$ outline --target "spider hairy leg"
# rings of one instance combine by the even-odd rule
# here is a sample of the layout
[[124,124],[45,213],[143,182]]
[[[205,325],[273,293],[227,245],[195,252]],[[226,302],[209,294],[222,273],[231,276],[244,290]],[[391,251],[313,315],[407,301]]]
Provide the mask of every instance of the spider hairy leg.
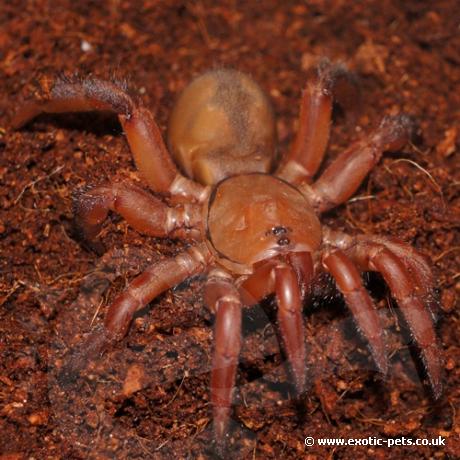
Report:
[[372,356],[379,370],[382,374],[386,375],[388,370],[388,358],[384,342],[383,331],[376,308],[372,300],[363,285],[359,272],[350,259],[345,253],[340,250],[334,250],[334,251],[323,255],[322,262],[324,267],[332,276],[335,280],[338,288],[345,300],[361,333],[368,341]]
[[399,257],[383,245],[374,244],[365,246],[354,246],[352,255],[363,265],[367,265],[367,270],[376,271],[382,275],[399,307],[402,315],[419,350],[434,397],[437,399],[442,395],[443,362],[442,352],[438,343],[430,311],[423,303],[416,288],[413,277]]
[[169,207],[160,200],[137,186],[127,183],[113,183],[107,185],[83,189],[74,195],[73,207],[75,223],[78,231],[84,239],[91,240],[97,236],[109,211],[113,211],[124,217],[129,224],[138,231],[149,236],[160,237],[168,236],[177,229],[197,229],[201,222],[201,205],[187,204],[179,206],[173,208]]
[[315,208],[320,212],[324,212],[337,206],[349,199],[356,191],[369,172],[378,163],[384,151],[397,151],[411,138],[413,129],[413,120],[406,115],[399,115],[384,118],[379,127],[369,134],[366,138],[356,142],[336,158],[313,185],[303,184],[299,187],[310,200]]
[[[412,277],[412,280],[419,296],[429,308],[434,320],[436,319],[439,308],[439,302],[435,295],[434,281],[430,265],[427,259],[411,246],[393,237],[385,237],[373,235],[360,235],[352,236],[339,231],[332,230],[326,226],[323,226],[323,240],[326,245],[331,245],[339,248],[345,251],[353,251],[354,245],[359,245],[368,247],[369,244],[374,245],[382,245],[386,247],[398,257]],[[366,265],[359,267],[363,272],[367,269]]]
[[190,277],[203,272],[212,261],[212,257],[204,242],[189,249],[175,257],[167,259],[154,263],[132,281],[124,292],[117,297],[109,307],[106,313],[103,326],[95,328],[86,339],[80,348],[72,357],[66,372],[73,374],[83,368],[87,362],[95,358],[113,343],[120,340],[126,335],[133,317],[136,312],[141,309],[163,292],[175,286]]
[[147,183],[154,191],[178,196],[185,200],[203,201],[207,195],[205,187],[182,176],[177,169],[168,152],[163,140],[158,126],[149,110],[136,104],[121,85],[93,77],[81,78],[73,78],[58,78],[47,91],[43,100],[30,102],[22,107],[17,113],[12,122],[13,128],[20,128],[42,113],[57,113],[91,111],[110,111],[117,114],[124,130],[137,167]]
[[397,240],[392,238],[372,237],[362,235],[358,235],[356,239],[359,242],[371,241],[375,244],[381,244],[388,248],[404,265],[411,278],[413,285],[416,290],[418,295],[429,309],[434,321],[437,319],[439,312],[439,302],[435,294],[434,281],[430,266],[426,259],[412,247]]
[[110,82],[91,77],[82,79],[77,77],[67,77],[61,76],[51,83],[47,79],[42,86],[44,94],[42,99],[25,103],[16,113],[11,123],[13,129],[20,129],[42,113],[60,113],[94,111],[113,111],[118,114],[129,115],[134,109],[134,104],[123,85]]
[[240,296],[229,275],[218,270],[209,274],[205,290],[205,301],[209,309],[214,312],[216,316],[214,334],[215,343],[211,377],[211,400],[213,408],[213,421],[215,438],[220,448],[223,446],[225,437],[228,432],[228,427],[239,356],[242,344],[241,330],[242,324],[242,309]]
[[341,65],[333,65],[328,61],[324,61],[318,68],[318,74],[315,81],[307,83],[302,95],[299,118],[299,125],[297,133],[288,155],[276,174],[281,178],[293,184],[297,184],[303,181],[310,182],[320,166],[324,156],[329,139],[332,110],[334,97],[338,91],[339,101],[345,97],[339,97],[351,93],[356,93],[356,86],[350,73]]

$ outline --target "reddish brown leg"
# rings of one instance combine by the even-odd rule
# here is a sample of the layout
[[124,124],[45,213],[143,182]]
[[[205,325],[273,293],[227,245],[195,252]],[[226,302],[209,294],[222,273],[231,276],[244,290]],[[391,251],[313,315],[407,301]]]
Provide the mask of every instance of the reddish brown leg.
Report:
[[388,368],[388,360],[384,341],[383,332],[375,306],[369,295],[363,286],[360,274],[350,259],[340,250],[334,250],[333,252],[323,255],[322,262],[326,270],[332,275],[336,282],[338,288],[344,297],[345,301],[353,316],[361,333],[368,341],[373,358],[380,372],[386,375]]
[[205,291],[205,300],[208,308],[216,314],[214,337],[215,344],[211,378],[211,400],[213,407],[213,419],[215,438],[221,447],[227,433],[239,356],[242,343],[241,331],[242,323],[241,300],[237,289],[234,285],[231,276],[222,270],[214,270],[209,274]]
[[[411,277],[418,295],[429,308],[434,318],[439,307],[439,304],[434,294],[434,281],[430,266],[425,257],[416,251],[413,247],[394,238],[383,237],[370,235],[363,235],[351,236],[341,232],[335,231],[323,226],[323,240],[325,244],[340,248],[343,250],[349,250],[356,245],[364,246],[371,245],[381,245],[386,247],[397,256],[404,265]],[[367,270],[367,265],[359,267],[362,271]]]
[[94,358],[100,353],[112,342],[122,339],[127,332],[134,314],[166,290],[178,284],[190,276],[203,272],[211,261],[212,257],[205,244],[200,244],[175,257],[161,261],[152,265],[133,280],[125,291],[117,297],[107,311],[102,329],[98,328],[90,334],[80,352],[75,355],[70,364],[70,370],[73,372],[82,368],[86,360]]
[[125,132],[137,167],[150,187],[157,192],[169,193],[189,199],[201,201],[205,199],[207,193],[206,188],[184,177],[179,173],[166,148],[159,129],[150,111],[136,104],[127,93],[125,89],[114,83],[103,81],[96,78],[75,79],[57,79],[42,101],[32,102],[23,106],[16,115],[12,123],[13,127],[19,128],[41,113],[55,113],[106,110],[115,112],[118,116]]
[[334,89],[339,81],[350,80],[348,73],[343,67],[331,64],[328,62],[318,68],[318,76],[315,82],[307,84],[302,96],[299,119],[299,127],[291,149],[276,175],[294,184],[305,181],[310,182],[320,166],[328,143],[329,137]]
[[429,311],[424,305],[417,291],[413,278],[400,258],[384,246],[376,244],[354,246],[350,251],[350,255],[369,270],[376,271],[382,275],[398,305],[411,333],[415,343],[419,347],[421,355],[433,393],[435,398],[439,398],[442,392],[443,359],[441,350],[438,344],[434,327]]
[[289,253],[288,258],[289,264],[293,267],[296,273],[301,294],[302,301],[306,296],[309,292],[311,286],[311,282],[313,278],[314,272],[313,262],[310,254],[305,252],[301,252],[299,253]]
[[305,184],[301,185],[302,190],[319,212],[324,212],[348,200],[354,193],[372,168],[379,161],[383,151],[395,151],[402,147],[410,138],[413,124],[409,117],[402,115],[394,117],[385,117],[379,127],[365,139],[355,143],[336,158],[312,186]]
[[160,237],[168,235],[175,230],[181,228],[187,229],[198,228],[201,220],[201,205],[187,204],[173,208],[169,207],[157,198],[132,184],[120,183],[115,183],[104,186],[100,186],[80,191],[74,198],[74,213],[77,226],[85,239],[91,240],[100,232],[102,224],[111,210],[123,216],[130,225],[143,234]]
[[306,350],[302,312],[301,294],[296,270],[290,265],[276,260],[272,260],[258,268],[240,287],[240,291],[243,301],[248,305],[254,304],[270,293],[275,292],[278,304],[278,322],[285,350],[292,372],[297,390],[300,394],[305,390],[306,376]]
[[395,239],[376,237],[367,237],[364,235],[358,235],[357,242],[361,245],[367,241],[387,247],[404,265],[412,281],[417,294],[427,306],[434,319],[439,310],[439,302],[434,293],[434,281],[432,272],[430,266],[425,258],[412,247]]
[[277,317],[287,357],[291,367],[297,390],[300,394],[305,391],[306,377],[306,349],[304,327],[302,313],[302,305],[300,291],[296,274],[293,268],[288,265],[275,267],[275,292],[278,304],[278,313]]

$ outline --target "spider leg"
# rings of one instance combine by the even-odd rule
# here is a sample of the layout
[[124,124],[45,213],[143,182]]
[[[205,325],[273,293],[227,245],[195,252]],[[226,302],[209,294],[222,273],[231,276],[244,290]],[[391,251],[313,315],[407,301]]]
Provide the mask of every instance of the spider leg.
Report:
[[80,349],[73,355],[66,371],[73,373],[83,368],[87,361],[93,359],[112,343],[122,339],[126,334],[134,314],[163,292],[190,277],[204,271],[211,261],[212,256],[204,243],[193,247],[175,257],[163,260],[153,264],[131,282],[126,290],[117,297],[109,307],[105,316],[103,326],[95,329],[87,338]]
[[[323,241],[327,244],[337,247],[347,251],[353,251],[354,245],[366,246],[370,244],[376,244],[385,246],[398,257],[410,274],[415,288],[419,296],[429,308],[434,320],[439,309],[439,303],[434,293],[434,282],[432,272],[429,264],[425,257],[421,254],[413,247],[395,238],[384,237],[373,235],[359,235],[353,236],[337,231],[332,230],[326,226],[323,226]],[[363,266],[359,268],[364,271],[367,267]]]
[[340,95],[340,89],[350,92],[356,92],[356,87],[352,84],[351,77],[347,70],[339,65],[333,65],[326,60],[319,66],[316,80],[307,84],[303,92],[300,106],[299,125],[295,139],[285,160],[276,173],[277,176],[293,184],[297,184],[304,181],[310,182],[320,166],[323,159],[329,138],[331,117],[333,104],[333,96]]
[[302,309],[301,295],[297,278],[295,271],[289,264],[282,266],[278,266],[274,269],[275,275],[275,292],[278,305],[278,313],[277,318],[287,357],[290,363],[295,382],[296,388],[300,395],[305,391],[306,379],[306,349]]
[[348,256],[342,250],[335,250],[332,252],[325,253],[322,258],[322,263],[324,267],[332,276],[335,280],[338,288],[342,294],[357,324],[360,331],[367,340],[374,360],[380,372],[386,375],[388,370],[388,359],[385,347],[383,331],[376,308],[368,293],[363,286],[360,274],[355,266]]
[[409,117],[405,115],[390,117],[385,117],[378,128],[371,133],[364,139],[354,143],[334,160],[313,185],[302,184],[300,188],[320,213],[335,207],[349,199],[358,188],[371,169],[380,159],[383,151],[395,151],[402,147],[410,138],[413,127],[413,123]]
[[439,302],[435,295],[434,282],[432,271],[426,259],[411,246],[393,238],[385,238],[374,236],[359,235],[357,238],[358,244],[362,244],[365,242],[370,242],[382,245],[388,248],[404,265],[411,277],[412,282],[417,294],[428,307],[433,318],[435,321],[439,310]]
[[417,290],[415,279],[411,274],[401,258],[388,248],[380,244],[369,244],[367,245],[356,245],[349,252],[351,257],[368,270],[378,272],[382,275],[398,305],[402,315],[420,352],[433,394],[436,399],[440,397],[442,392],[443,362],[442,353],[438,343],[430,311],[425,306]]
[[24,105],[16,114],[12,122],[13,128],[20,128],[41,113],[58,113],[102,110],[115,112],[118,116],[125,133],[137,167],[150,187],[157,192],[167,193],[188,199],[201,201],[205,199],[207,192],[205,187],[186,178],[180,174],[170,156],[162,138],[161,133],[150,111],[140,105],[136,104],[121,85],[91,77],[82,79],[74,78],[59,78],[53,84],[42,101],[34,101]]
[[150,236],[161,237],[169,235],[175,230],[182,229],[185,235],[189,229],[197,230],[201,221],[201,205],[195,204],[185,204],[173,208],[169,207],[160,200],[142,189],[130,183],[113,183],[107,185],[84,189],[75,194],[73,205],[76,226],[79,232],[85,239],[90,240],[97,236],[101,229],[102,224],[107,217],[109,211],[113,211],[123,216],[130,225],[139,232]]
[[213,408],[213,415],[214,431],[217,442],[221,447],[227,433],[239,356],[242,343],[241,331],[242,323],[242,307],[239,293],[230,275],[222,270],[216,269],[209,274],[205,289],[205,301],[209,309],[214,312],[216,317],[214,335],[215,344],[211,377],[211,400]]
[[[305,390],[306,380],[306,346],[304,336],[304,327],[302,313],[302,295],[298,275],[296,269],[288,263],[274,259],[262,265],[247,279],[239,286],[243,301],[247,305],[252,305],[268,295],[274,292],[278,303],[277,318],[284,347],[291,369],[294,378],[297,391],[301,393]],[[312,266],[310,254],[304,253],[310,260],[304,265],[305,269],[304,275],[306,281],[307,277],[311,275],[308,268]]]

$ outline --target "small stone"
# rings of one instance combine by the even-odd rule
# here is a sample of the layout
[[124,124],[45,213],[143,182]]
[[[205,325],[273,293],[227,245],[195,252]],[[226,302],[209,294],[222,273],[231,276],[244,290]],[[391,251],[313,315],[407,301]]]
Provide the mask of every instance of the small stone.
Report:
[[93,48],[91,44],[87,41],[86,40],[82,40],[81,43],[81,50],[84,52],[88,52],[92,51]]
[[442,294],[441,299],[441,303],[442,309],[446,312],[451,312],[455,307],[456,299],[456,295],[450,290],[444,290]]
[[123,386],[123,393],[125,396],[129,396],[142,388],[142,382],[144,378],[145,373],[143,367],[135,364],[128,369],[126,377]]
[[440,155],[444,157],[448,157],[453,154],[456,150],[456,141],[458,134],[457,126],[456,128],[455,126],[451,128],[446,130],[444,134],[444,139],[438,144],[436,148],[436,152]]
[[451,358],[448,358],[446,363],[445,365],[445,369],[449,371],[453,370],[455,368],[456,364],[455,360],[454,359],[450,357]]
[[39,411],[32,414],[27,417],[30,424],[36,426],[40,425],[44,425],[47,423],[49,415],[48,411],[42,410],[44,411]]

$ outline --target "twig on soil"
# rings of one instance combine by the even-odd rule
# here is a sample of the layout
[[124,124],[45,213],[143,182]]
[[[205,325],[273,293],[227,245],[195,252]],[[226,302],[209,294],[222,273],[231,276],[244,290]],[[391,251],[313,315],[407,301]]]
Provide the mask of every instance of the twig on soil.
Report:
[[44,176],[42,176],[31,182],[25,185],[17,197],[14,201],[13,204],[17,204],[19,202],[26,190],[32,187],[39,182],[48,178],[56,174],[64,168],[64,166],[60,166],[56,168],[52,171],[52,172]]
[[[45,283],[49,286],[64,278],[70,277],[74,275],[80,274],[80,272],[76,271],[72,271],[74,272],[61,273],[63,274],[59,275],[51,280],[52,281],[48,281]],[[77,283],[88,276],[95,272],[91,272],[87,274],[78,278],[70,279],[67,284],[73,284]]]
[[374,195],[366,195],[364,196],[359,196],[349,199],[347,203],[351,203],[359,201],[370,200],[370,199],[374,199],[378,198]]
[[6,290],[6,295],[2,297],[0,297],[0,308],[8,299],[18,288],[21,284],[20,282],[16,281],[12,287],[7,291]]
[[352,214],[349,206],[347,205],[345,209],[346,211],[346,219],[347,223],[351,225],[352,227],[362,231],[366,233],[370,232],[371,226],[366,225],[362,222],[357,221]]
[[199,31],[202,37],[204,42],[209,49],[215,49],[215,44],[208,31],[203,13],[204,11],[204,6],[201,1],[197,1],[193,6],[189,6],[188,8],[192,15],[196,18]]
[[[151,440],[144,438],[138,435],[136,435],[136,438],[141,448],[149,457],[153,455],[153,452],[148,449],[144,445],[142,441],[140,440],[150,441],[152,441]],[[170,440],[167,440],[167,441],[158,447],[155,451],[158,450]]]
[[156,452],[162,449],[162,447],[163,447],[171,440],[169,439],[168,439],[161,444],[155,449]]
[[36,272],[39,278],[42,283],[45,283],[44,279],[42,275],[38,266],[38,263],[36,262],[35,261],[33,265]]
[[179,385],[179,386],[176,391],[171,400],[164,406],[165,408],[169,406],[176,398],[183,384],[185,379],[188,375],[188,373],[189,372],[185,371],[182,379]]
[[430,180],[433,184],[437,190],[440,195],[443,202],[444,202],[444,197],[442,189],[432,176],[431,173],[417,163],[409,159],[403,158],[395,160],[390,165],[402,162],[406,162],[414,166],[428,176]]
[[101,307],[104,302],[104,298],[103,300],[102,298],[97,307],[90,323],[90,328],[92,328],[94,322],[99,312]]
[[450,253],[455,252],[460,250],[460,246],[454,246],[456,247],[449,248],[449,249],[444,251],[433,259],[433,260],[435,263],[437,262],[445,256]]
[[386,423],[384,420],[376,418],[367,418],[362,412],[358,410],[358,414],[362,417],[356,417],[357,420],[374,425],[380,426],[384,426]]
[[70,242],[75,245],[79,246],[79,245],[76,240],[72,239],[67,233],[63,225],[60,225],[61,230],[65,238]]

